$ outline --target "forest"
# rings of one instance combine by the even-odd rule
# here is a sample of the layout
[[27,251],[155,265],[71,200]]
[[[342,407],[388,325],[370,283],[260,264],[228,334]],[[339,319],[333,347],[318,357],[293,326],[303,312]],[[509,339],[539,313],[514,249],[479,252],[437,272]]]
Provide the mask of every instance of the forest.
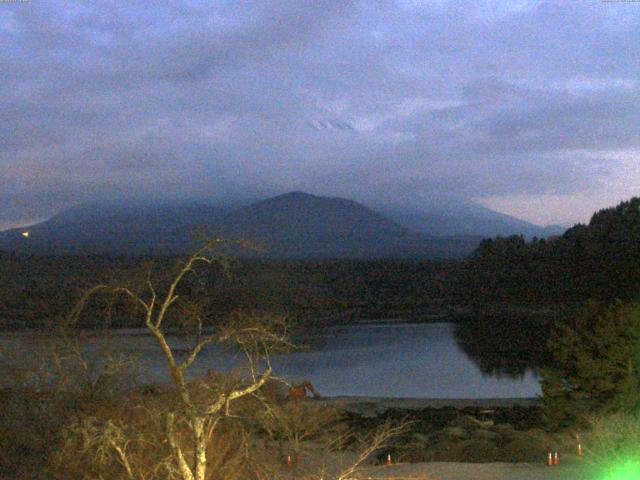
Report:
[[[226,259],[226,266],[207,271],[208,281],[212,287],[204,293],[215,318],[223,318],[231,312],[238,311],[284,314],[294,323],[342,322],[360,319],[397,317],[416,318],[449,315],[456,302],[451,287],[461,264],[453,261],[411,260],[284,260]],[[136,282],[151,273],[169,272],[180,259],[169,257],[122,257],[88,256],[47,257],[1,254],[0,259],[0,278],[11,279],[0,284],[0,328],[7,330],[43,327],[65,316],[86,289],[98,283]],[[112,320],[112,327],[134,326],[135,320],[122,316]]]
[[588,225],[578,224],[568,230],[561,236],[548,239],[534,239],[528,243],[522,236],[499,237],[492,239],[485,239],[466,262],[460,272],[461,297],[474,304],[493,303],[505,303],[536,306],[557,306],[578,305],[588,299],[592,299],[609,302],[615,299],[632,300],[637,297],[640,285],[640,198],[635,197],[614,207],[601,210],[593,215]]

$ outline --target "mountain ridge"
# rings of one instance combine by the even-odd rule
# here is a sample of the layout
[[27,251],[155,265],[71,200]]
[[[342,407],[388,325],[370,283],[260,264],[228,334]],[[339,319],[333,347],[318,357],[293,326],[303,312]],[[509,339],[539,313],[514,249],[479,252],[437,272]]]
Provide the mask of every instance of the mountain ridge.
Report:
[[388,258],[398,257],[459,258],[470,253],[480,243],[481,235],[430,235],[353,200],[341,197],[324,197],[297,190],[261,200],[242,207],[226,207],[199,202],[179,202],[143,205],[136,203],[89,204],[77,206],[62,212],[46,221],[29,227],[29,238],[22,236],[24,229],[16,229],[0,232],[0,250],[31,254],[173,255],[186,253],[197,247],[197,241],[189,233],[199,228],[202,233],[252,241],[263,246],[262,252],[233,252],[239,255],[291,258]]
[[403,209],[379,207],[380,212],[405,226],[426,234],[440,236],[463,235],[478,235],[484,237],[522,235],[526,238],[530,239],[534,237],[544,238],[563,234],[566,229],[558,225],[540,226],[504,213],[498,212],[473,202],[465,202],[457,201],[444,204],[431,204],[421,208],[407,208]]

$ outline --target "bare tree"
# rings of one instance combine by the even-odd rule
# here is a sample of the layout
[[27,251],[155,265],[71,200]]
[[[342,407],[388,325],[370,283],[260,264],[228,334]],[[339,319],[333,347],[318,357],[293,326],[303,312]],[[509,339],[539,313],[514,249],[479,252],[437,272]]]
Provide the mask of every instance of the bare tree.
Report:
[[278,450],[281,458],[290,457],[293,464],[292,469],[297,469],[306,448],[313,447],[317,444],[339,446],[338,438],[344,437],[346,427],[341,421],[339,412],[334,408],[311,401],[290,400],[285,402],[271,403],[264,403],[264,407],[257,414],[257,419],[260,426],[267,434],[270,439],[278,444]]
[[[140,286],[133,284],[117,285],[99,284],[87,291],[70,315],[70,322],[77,322],[92,300],[106,293],[111,298],[126,298],[141,318],[141,322],[160,348],[169,372],[172,388],[167,392],[137,398],[135,405],[122,409],[118,415],[85,415],[70,423],[66,431],[69,439],[66,452],[83,451],[107,472],[111,468],[120,469],[121,477],[129,480],[160,478],[191,480],[246,478],[238,466],[239,462],[254,463],[253,471],[255,478],[281,478],[280,467],[269,466],[265,458],[249,458],[257,452],[250,448],[256,437],[256,430],[231,427],[224,419],[235,418],[241,421],[257,421],[272,439],[276,433],[284,437],[298,457],[307,441],[319,441],[324,445],[326,468],[303,472],[304,478],[344,480],[356,477],[364,464],[406,428],[406,423],[387,425],[365,436],[345,431],[339,424],[336,411],[316,404],[310,407],[299,404],[277,405],[264,391],[274,377],[271,362],[271,353],[292,347],[287,338],[287,326],[281,317],[237,314],[215,323],[215,328],[209,327],[211,313],[203,303],[207,293],[197,288],[210,269],[217,265],[226,269],[225,257],[216,255],[223,239],[213,239],[180,263],[174,272],[161,281],[148,274]],[[207,345],[229,343],[245,356],[246,369],[236,375],[213,372],[205,379],[195,380],[188,372]],[[176,327],[189,338],[189,346],[177,348],[172,338]],[[346,444],[358,445],[358,451],[345,461],[341,458]],[[89,372],[90,366],[82,360],[82,347],[72,349],[82,369]],[[235,451],[233,458],[220,456],[219,451]],[[245,414],[253,407],[262,409],[261,413]],[[145,456],[153,457],[149,466],[144,464]],[[87,385],[94,390],[98,385],[95,380]],[[165,440],[158,441],[158,432]],[[154,448],[154,455],[145,454]]]
[[[212,239],[182,263],[164,287],[159,287],[148,277],[142,290],[127,286],[97,285],[87,292],[72,313],[72,318],[77,318],[93,296],[104,292],[114,295],[122,295],[131,300],[141,313],[144,325],[159,345],[166,361],[172,383],[177,392],[179,409],[166,412],[164,429],[179,476],[183,480],[205,480],[207,476],[207,445],[222,418],[231,413],[232,404],[239,399],[252,395],[262,388],[272,375],[270,356],[273,350],[288,344],[286,338],[286,328],[283,319],[269,316],[259,317],[235,317],[210,333],[205,333],[204,314],[198,304],[189,298],[181,299],[180,288],[189,276],[197,276],[199,268],[215,264],[224,265],[224,258],[216,255],[217,249],[224,241],[220,239]],[[230,343],[237,345],[244,354],[248,365],[247,374],[223,385],[196,385],[188,380],[187,371],[195,362],[200,352],[211,343]],[[192,341],[188,350],[179,352],[169,342],[167,325],[171,319],[177,319],[184,328],[187,324]],[[120,439],[118,443],[108,442],[115,450],[129,477],[133,478],[133,473]],[[185,435],[178,431],[178,424],[185,424],[189,434]],[[180,423],[178,417],[183,417],[185,421]],[[111,423],[111,432],[115,431]]]
[[360,448],[356,454],[356,458],[350,462],[346,467],[342,468],[338,474],[334,476],[334,480],[348,480],[357,478],[366,462],[376,453],[389,446],[390,440],[406,432],[410,424],[408,421],[404,420],[398,423],[394,423],[388,422],[367,434],[361,435],[356,435]]
[[267,404],[258,415],[259,424],[268,433],[269,437],[285,443],[291,456],[292,463],[282,478],[299,478],[307,480],[357,480],[371,467],[370,460],[390,446],[391,440],[406,432],[411,423],[406,419],[396,422],[386,422],[370,431],[364,432],[348,426],[338,409],[329,405],[311,400],[292,400],[278,404]]

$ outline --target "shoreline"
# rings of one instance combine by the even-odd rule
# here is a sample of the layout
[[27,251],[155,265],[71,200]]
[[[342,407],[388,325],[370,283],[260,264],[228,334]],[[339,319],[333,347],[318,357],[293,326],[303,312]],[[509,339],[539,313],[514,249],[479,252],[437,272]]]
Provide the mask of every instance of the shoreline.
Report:
[[[365,318],[350,319],[346,320],[338,317],[317,319],[317,323],[305,325],[306,333],[312,332],[316,329],[368,326],[391,325],[413,325],[447,323],[456,324],[460,322],[461,316],[443,314],[414,317]],[[154,336],[145,326],[110,326],[108,327],[83,327],[75,330],[85,335],[101,335],[106,332],[115,336]],[[42,327],[2,326],[0,330],[0,335],[17,335],[40,334],[48,336],[56,336],[50,330]],[[181,328],[168,328],[165,332],[169,335],[184,335]],[[208,326],[203,328],[203,333],[212,333],[216,330],[217,326]]]
[[317,400],[328,406],[333,406],[348,411],[360,411],[364,409],[381,413],[391,409],[410,410],[420,410],[430,408],[454,408],[458,409],[469,408],[485,408],[483,409],[522,407],[538,407],[541,403],[541,399],[537,397],[507,398],[415,398],[389,397],[353,396],[336,396],[334,397],[324,397]]

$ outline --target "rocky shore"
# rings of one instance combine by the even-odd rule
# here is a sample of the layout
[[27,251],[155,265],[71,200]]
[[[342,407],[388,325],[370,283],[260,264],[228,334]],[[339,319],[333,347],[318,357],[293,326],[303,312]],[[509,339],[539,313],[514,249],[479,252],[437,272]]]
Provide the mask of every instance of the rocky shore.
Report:
[[577,449],[575,438],[568,434],[558,434],[545,431],[543,418],[539,400],[534,398],[500,399],[407,399],[364,397],[337,397],[321,401],[339,409],[350,426],[362,431],[370,430],[385,422],[408,420],[410,424],[408,431],[391,445],[388,452],[399,462],[407,463],[430,462],[530,462],[544,465],[549,452],[557,452],[563,462],[575,460]]
[[536,407],[540,405],[540,398],[498,398],[464,399],[422,398],[373,397],[359,396],[337,396],[333,397],[323,397],[322,402],[340,409],[360,414],[364,416],[381,414],[390,409],[413,410],[419,410],[427,408],[478,408],[485,409],[519,407]]

